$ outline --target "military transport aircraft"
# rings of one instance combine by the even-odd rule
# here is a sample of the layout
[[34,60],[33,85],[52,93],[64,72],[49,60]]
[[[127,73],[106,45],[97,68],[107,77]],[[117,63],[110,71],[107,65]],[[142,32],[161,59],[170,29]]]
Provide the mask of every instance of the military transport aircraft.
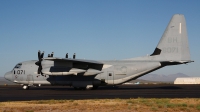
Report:
[[180,14],[175,14],[171,19],[160,41],[152,54],[148,56],[128,59],[120,60],[101,61],[97,61],[81,59],[76,59],[74,53],[73,58],[69,58],[67,53],[65,58],[61,58],[53,57],[53,53],[44,58],[44,52],[38,52],[38,60],[25,61],[19,63],[14,67],[12,71],[6,73],[4,77],[8,80],[16,83],[21,84],[23,89],[28,89],[32,86],[37,86],[49,84],[50,85],[62,85],[71,86],[77,89],[95,89],[100,86],[114,85],[118,85],[138,78],[146,74],[161,68],[169,65],[173,65],[184,64],[194,62],[190,60],[190,55],[188,41],[186,26],[184,15]]

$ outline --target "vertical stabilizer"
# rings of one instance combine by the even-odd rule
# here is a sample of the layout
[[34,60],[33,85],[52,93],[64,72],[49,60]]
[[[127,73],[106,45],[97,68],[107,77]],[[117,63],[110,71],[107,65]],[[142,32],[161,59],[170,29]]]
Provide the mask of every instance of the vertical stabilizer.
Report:
[[188,41],[187,31],[186,26],[186,22],[184,16],[185,15],[179,14],[175,14],[171,19],[163,35],[154,52],[151,56],[154,56],[162,60],[172,61],[176,61],[185,60],[185,61],[190,60],[190,55]]

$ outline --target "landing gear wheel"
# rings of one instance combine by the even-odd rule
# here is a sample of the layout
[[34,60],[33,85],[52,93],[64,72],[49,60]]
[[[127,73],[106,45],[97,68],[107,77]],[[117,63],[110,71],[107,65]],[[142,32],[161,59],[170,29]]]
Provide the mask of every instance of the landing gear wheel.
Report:
[[25,90],[28,90],[29,88],[29,86],[28,85],[24,85],[21,87]]

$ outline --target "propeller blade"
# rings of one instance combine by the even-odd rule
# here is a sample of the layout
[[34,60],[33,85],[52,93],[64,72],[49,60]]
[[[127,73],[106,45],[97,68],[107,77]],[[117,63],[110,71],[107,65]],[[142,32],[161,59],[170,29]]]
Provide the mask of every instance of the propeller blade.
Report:
[[73,59],[77,58],[76,57],[76,54],[74,52]]
[[42,69],[41,65],[40,67],[39,65],[37,73],[40,74]]
[[44,55],[44,51],[43,50],[42,55],[39,49],[38,54],[38,61],[34,63],[38,66],[39,66],[37,72],[39,74],[44,74],[41,72],[42,68],[42,64],[41,66],[42,59]]
[[66,55],[66,58],[68,58],[68,52]]
[[41,58],[43,58],[44,54],[44,50],[41,55]]
[[39,49],[38,54],[38,60],[41,61],[41,53]]
[[51,54],[51,57],[53,57],[54,53],[53,51]]

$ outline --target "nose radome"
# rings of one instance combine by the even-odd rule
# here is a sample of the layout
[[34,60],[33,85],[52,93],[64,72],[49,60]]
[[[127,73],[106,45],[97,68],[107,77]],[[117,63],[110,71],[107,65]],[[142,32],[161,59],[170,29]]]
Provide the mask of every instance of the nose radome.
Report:
[[11,81],[12,81],[12,76],[11,72],[7,72],[4,76],[5,79]]

